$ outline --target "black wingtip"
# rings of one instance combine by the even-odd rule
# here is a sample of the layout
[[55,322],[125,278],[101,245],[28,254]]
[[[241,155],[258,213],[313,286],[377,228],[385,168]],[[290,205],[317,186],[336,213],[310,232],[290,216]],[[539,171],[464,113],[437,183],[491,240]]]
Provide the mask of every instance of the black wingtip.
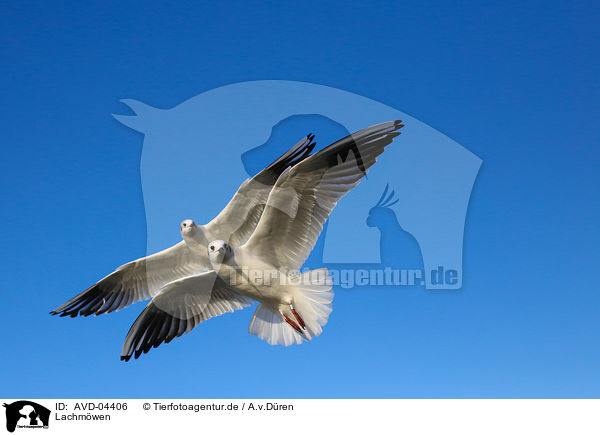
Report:
[[367,176],[367,168],[363,162],[363,158],[359,150],[359,146],[366,143],[372,143],[376,141],[381,141],[381,145],[385,146],[391,143],[393,139],[400,135],[399,129],[404,126],[401,120],[392,120],[377,124],[351,134],[339,140],[319,151],[316,155],[320,155],[320,161],[331,168],[338,164],[338,157],[345,161],[349,153],[353,153],[357,165],[365,177]]
[[315,135],[309,132],[302,140],[272,163],[264,170],[256,176],[256,180],[264,184],[274,184],[279,176],[288,168],[296,165],[308,157],[317,144],[314,141]]
[[290,154],[280,159],[281,166],[285,166],[286,169],[289,166],[293,166],[306,158],[316,146],[316,142],[314,142],[315,135],[309,132],[306,136],[305,143],[301,146],[296,149]]

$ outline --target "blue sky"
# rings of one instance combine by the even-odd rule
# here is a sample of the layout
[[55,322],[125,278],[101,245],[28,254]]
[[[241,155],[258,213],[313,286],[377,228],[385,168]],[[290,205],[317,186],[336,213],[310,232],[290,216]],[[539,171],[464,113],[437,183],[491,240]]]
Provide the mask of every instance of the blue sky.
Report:
[[[114,7],[99,3],[50,5],[32,2],[7,6],[0,17],[2,88],[2,214],[2,327],[5,332],[0,381],[4,397],[596,397],[600,390],[597,270],[598,221],[599,55],[597,28],[600,11],[593,2],[500,2],[489,4],[419,2],[390,4],[373,1],[313,3],[301,7],[269,2],[253,5],[232,2],[201,6],[123,2]],[[333,313],[323,335],[311,343],[289,349],[271,347],[246,333],[251,309],[208,321],[192,333],[127,365],[118,360],[123,337],[144,304],[98,318],[61,319],[48,316],[48,312],[119,265],[146,253],[146,227],[139,166],[143,137],[113,120],[110,113],[124,113],[121,98],[135,98],[157,107],[170,108],[206,90],[236,82],[266,79],[300,80],[340,88],[388,104],[424,122],[463,145],[484,160],[470,200],[465,231],[463,289],[456,291],[409,289],[337,290]],[[178,227],[166,229],[165,238],[177,241]]]

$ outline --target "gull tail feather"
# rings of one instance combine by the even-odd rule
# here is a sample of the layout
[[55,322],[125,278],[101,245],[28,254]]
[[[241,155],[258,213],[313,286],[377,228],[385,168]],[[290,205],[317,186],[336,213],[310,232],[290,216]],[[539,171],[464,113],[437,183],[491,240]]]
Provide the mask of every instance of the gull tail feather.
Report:
[[258,305],[249,327],[249,333],[255,335],[273,345],[279,345],[288,346],[294,344],[300,344],[321,334],[332,310],[332,303],[334,294],[332,288],[332,281],[325,267],[300,274],[292,279],[290,283],[294,286],[292,305],[304,322],[304,326],[300,332],[286,322],[282,314],[293,320],[297,320],[289,307],[282,307],[280,313],[262,303]]

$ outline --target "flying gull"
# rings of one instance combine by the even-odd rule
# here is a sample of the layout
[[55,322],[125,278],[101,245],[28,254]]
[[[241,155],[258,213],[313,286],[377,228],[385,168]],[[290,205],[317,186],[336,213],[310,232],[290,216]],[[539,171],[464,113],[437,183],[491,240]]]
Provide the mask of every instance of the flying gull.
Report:
[[[243,244],[254,231],[267,201],[271,189],[282,172],[307,157],[315,146],[314,135],[309,134],[275,161],[252,178],[243,182],[227,206],[211,221],[205,225],[197,225],[191,220],[183,220],[180,227],[184,240],[167,249],[146,257],[124,264],[95,284],[51,312],[54,315],[75,317],[79,315],[88,316],[92,314],[98,315],[118,310],[139,301],[151,298],[164,286],[173,281],[208,270],[212,269],[205,247],[208,242],[216,238],[228,240],[234,244]],[[191,250],[186,241],[203,240],[204,246],[203,250]]]
[[[212,241],[203,247],[208,253],[213,270],[176,280],[163,287],[134,322],[124,342],[121,359],[126,361],[188,332],[207,319],[259,302],[249,327],[249,333],[255,335],[271,344],[288,345],[301,343],[320,334],[329,317],[333,298],[332,283],[326,269],[319,269],[301,274],[297,273],[314,246],[331,212],[339,200],[357,185],[382,152],[400,133],[401,121],[391,121],[370,127],[341,139],[283,172],[270,192],[266,206],[253,233],[245,243],[238,244],[222,239]],[[195,251],[201,248],[197,245],[191,245]]]

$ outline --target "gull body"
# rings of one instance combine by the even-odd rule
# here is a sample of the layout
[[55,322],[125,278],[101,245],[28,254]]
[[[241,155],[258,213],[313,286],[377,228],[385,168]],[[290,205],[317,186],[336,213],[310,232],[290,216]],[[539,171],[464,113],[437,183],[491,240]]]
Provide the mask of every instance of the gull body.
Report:
[[284,306],[289,306],[293,300],[293,286],[288,284],[288,275],[284,272],[278,270],[276,266],[264,260],[252,256],[241,247],[235,247],[223,240],[215,240],[208,246],[207,254],[214,269],[222,279],[241,293],[269,306],[274,310],[278,310]]

